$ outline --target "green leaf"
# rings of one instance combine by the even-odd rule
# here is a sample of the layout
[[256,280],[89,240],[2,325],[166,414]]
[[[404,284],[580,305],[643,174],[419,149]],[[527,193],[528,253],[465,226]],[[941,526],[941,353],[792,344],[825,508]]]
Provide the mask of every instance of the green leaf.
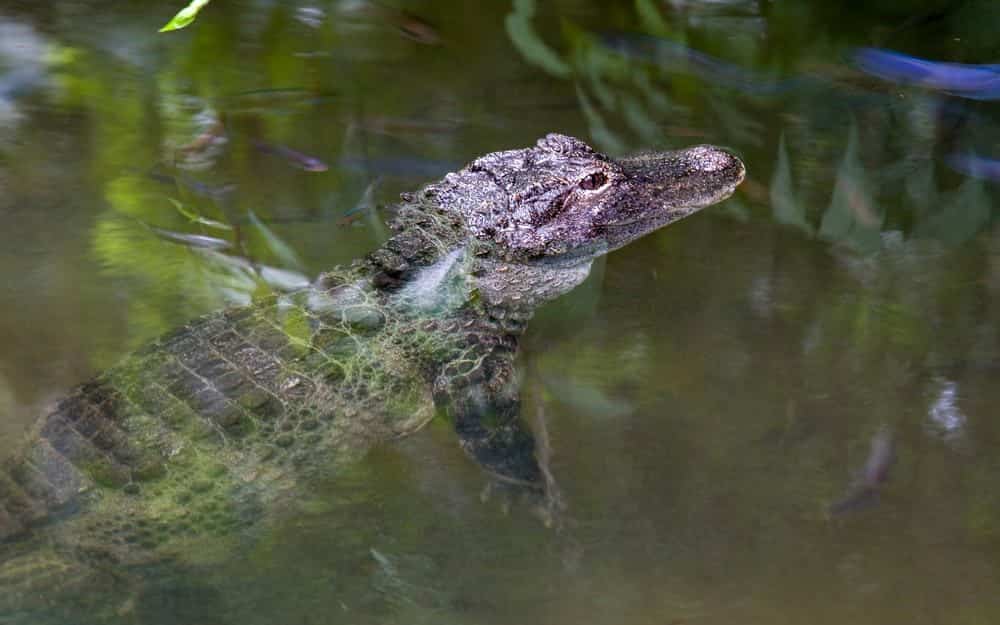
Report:
[[536,9],[535,0],[514,0],[513,11],[505,17],[505,25],[512,44],[521,52],[528,61],[540,67],[551,75],[565,79],[571,75],[572,69],[554,50],[547,45],[535,31],[532,22]]
[[180,11],[164,26],[158,32],[164,32],[177,30],[185,27],[192,23],[201,9],[208,4],[211,0],[192,0],[185,8]]
[[581,109],[588,123],[591,137],[602,149],[613,154],[619,154],[625,151],[624,143],[606,124],[600,113],[592,103],[578,83],[575,88]]
[[776,169],[772,177],[770,185],[770,199],[775,219],[780,223],[798,227],[809,235],[813,235],[813,229],[806,217],[806,205],[798,200],[793,187],[791,169],[783,132],[780,137]]
[[194,211],[189,209],[181,202],[173,198],[167,198],[174,206],[179,213],[190,221],[196,223],[209,227],[224,230],[232,230],[232,226],[218,221],[206,218]]
[[267,246],[272,254],[286,267],[302,268],[303,264],[293,249],[262,222],[252,210],[248,210],[248,214],[251,222],[257,229],[263,237]]
[[670,28],[664,20],[656,3],[651,0],[635,0],[636,10],[644,31],[649,34],[660,36],[665,36],[670,34]]
[[872,187],[866,179],[864,166],[860,157],[857,125],[852,121],[850,128],[844,157],[837,171],[837,176],[830,204],[825,213],[820,224],[819,235],[827,240],[849,244],[860,252],[873,252],[879,248],[881,227],[884,220],[883,212],[877,203]]

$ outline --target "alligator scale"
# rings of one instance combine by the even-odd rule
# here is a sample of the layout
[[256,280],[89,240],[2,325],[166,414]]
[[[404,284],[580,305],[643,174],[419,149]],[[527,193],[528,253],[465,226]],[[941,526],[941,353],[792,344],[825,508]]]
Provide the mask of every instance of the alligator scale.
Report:
[[19,452],[0,466],[0,623],[15,622],[32,611],[58,613],[62,596],[89,596],[88,589],[114,585],[121,570],[139,570],[166,562],[195,563],[225,557],[230,544],[285,515],[309,478],[360,458],[373,443],[416,431],[436,414],[448,414],[466,453],[497,478],[532,485],[541,483],[530,433],[521,426],[513,366],[518,340],[535,308],[580,284],[596,257],[729,196],[744,177],[743,163],[726,151],[708,146],[610,159],[571,137],[551,134],[530,148],[492,153],[402,199],[393,224],[394,236],[364,260],[323,275],[309,289],[204,316],[162,337],[75,390],[35,424]]

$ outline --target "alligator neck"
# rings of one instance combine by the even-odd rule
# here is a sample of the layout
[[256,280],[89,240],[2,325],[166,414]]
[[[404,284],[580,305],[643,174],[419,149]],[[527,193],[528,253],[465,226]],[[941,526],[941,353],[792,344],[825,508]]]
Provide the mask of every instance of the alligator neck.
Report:
[[[500,249],[494,241],[481,239],[471,232],[462,213],[434,205],[426,193],[406,195],[391,226],[397,233],[367,257],[362,270],[370,278],[371,285],[396,310],[409,311],[431,317],[481,315],[528,320],[539,306],[568,292],[581,283],[589,274],[592,257],[582,257],[575,259],[533,259],[512,257]],[[330,288],[330,275],[320,279],[321,288]],[[510,331],[519,333],[522,328]]]

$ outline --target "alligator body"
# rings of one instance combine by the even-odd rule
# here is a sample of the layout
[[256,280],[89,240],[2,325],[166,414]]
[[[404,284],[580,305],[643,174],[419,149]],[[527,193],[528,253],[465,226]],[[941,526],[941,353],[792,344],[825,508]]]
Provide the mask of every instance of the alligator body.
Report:
[[20,451],[0,467],[0,623],[13,622],[34,610],[58,610],[101,594],[92,590],[119,584],[119,571],[170,563],[197,564],[225,557],[235,542],[292,512],[295,500],[309,478],[355,460],[375,442],[411,433],[442,412],[448,415],[467,454],[498,478],[531,485],[541,483],[530,434],[520,424],[513,362],[518,339],[534,309],[582,282],[593,258],[729,196],[745,175],[742,163],[728,152],[707,146],[612,160],[569,136],[549,135],[530,148],[490,154],[402,199],[393,224],[395,235],[361,262],[324,274],[308,289],[204,316],[157,340],[75,390],[35,424]]

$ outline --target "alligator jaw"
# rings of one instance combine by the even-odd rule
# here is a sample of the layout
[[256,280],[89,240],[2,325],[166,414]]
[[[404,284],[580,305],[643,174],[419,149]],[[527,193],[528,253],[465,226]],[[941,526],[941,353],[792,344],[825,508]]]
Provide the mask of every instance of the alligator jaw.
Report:
[[709,145],[701,145],[682,150],[658,153],[642,153],[617,161],[627,177],[627,190],[595,220],[595,225],[610,226],[626,226],[638,223],[650,224],[657,228],[687,216],[699,210],[728,198],[745,177],[745,167],[741,160],[727,150]]
[[654,231],[728,198],[744,179],[746,171],[743,162],[729,151],[711,145],[703,145],[675,151],[642,153],[615,161],[623,176],[623,181],[608,190],[607,197],[594,208],[589,216],[589,228],[583,236],[577,235],[584,243],[573,246],[565,253],[537,260],[543,264],[551,265],[568,264],[610,252]]

